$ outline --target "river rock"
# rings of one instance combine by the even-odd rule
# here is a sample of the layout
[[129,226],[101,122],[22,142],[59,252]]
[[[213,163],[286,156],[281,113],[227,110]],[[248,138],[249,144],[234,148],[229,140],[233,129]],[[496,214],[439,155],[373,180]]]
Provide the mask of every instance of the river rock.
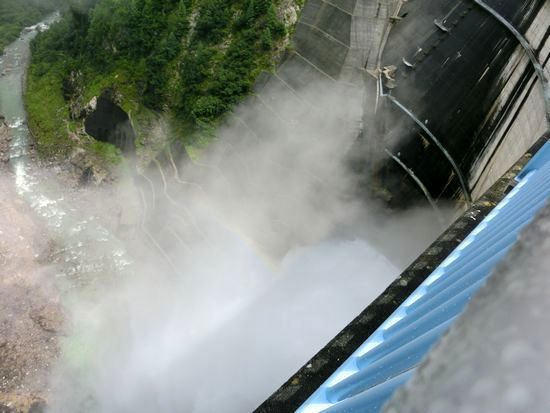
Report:
[[34,308],[29,312],[29,316],[34,323],[43,330],[47,332],[53,333],[57,333],[61,330],[63,322],[63,316],[60,307],[55,303],[48,303]]
[[82,72],[79,70],[74,70],[63,80],[63,84],[62,86],[64,99],[69,103],[69,115],[72,120],[81,120],[87,117],[90,113],[94,111],[97,105],[97,97],[93,97],[90,102],[84,104],[84,92],[82,78]]
[[4,116],[0,115],[0,162],[5,163],[9,162],[9,143],[11,140],[11,138],[8,125],[6,124]]
[[46,404],[45,400],[39,397],[19,394],[5,394],[0,396],[0,413],[43,413],[46,409]]
[[77,174],[77,178],[79,185],[84,186],[92,183],[96,185],[100,185],[110,179],[111,176],[109,171],[102,164],[101,160],[96,157],[95,155],[88,152],[82,148],[76,148],[72,153],[69,159],[70,163],[74,167]]

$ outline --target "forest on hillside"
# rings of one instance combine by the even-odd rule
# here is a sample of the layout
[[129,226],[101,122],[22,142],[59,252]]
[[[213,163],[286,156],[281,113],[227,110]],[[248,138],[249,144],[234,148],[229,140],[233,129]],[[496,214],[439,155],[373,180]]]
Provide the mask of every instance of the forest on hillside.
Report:
[[33,56],[29,79],[27,102],[31,127],[38,138],[39,149],[48,154],[70,144],[63,130],[67,119],[59,119],[60,111],[68,119],[69,111],[61,109],[71,104],[71,91],[67,92],[67,79],[73,79],[72,89],[78,89],[84,101],[98,95],[105,89],[115,90],[121,98],[121,106],[131,114],[138,128],[159,113],[167,115],[188,145],[199,144],[210,139],[219,120],[249,93],[258,74],[275,66],[275,53],[281,53],[289,28],[280,17],[280,0],[99,0],[90,4],[70,5],[60,21],[47,32],[39,35],[32,45]]
[[9,44],[16,39],[19,34],[24,27],[37,23],[43,17],[48,13],[58,9],[66,3],[62,0],[2,0],[0,3],[0,52]]

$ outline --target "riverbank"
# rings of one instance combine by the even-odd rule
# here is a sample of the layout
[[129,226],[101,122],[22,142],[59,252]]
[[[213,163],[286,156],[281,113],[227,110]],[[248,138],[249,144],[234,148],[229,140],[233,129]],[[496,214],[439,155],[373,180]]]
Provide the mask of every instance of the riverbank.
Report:
[[11,139],[9,134],[8,125],[6,124],[4,116],[0,115],[0,170],[4,169],[9,161],[9,143]]
[[[51,281],[50,251],[51,241],[45,227],[16,189],[14,168],[23,157],[31,161],[35,159],[33,147],[25,138],[25,120],[18,111],[20,99],[18,92],[23,90],[23,74],[28,58],[27,49],[10,46],[2,57],[0,85],[0,169],[0,411],[12,413],[40,412],[45,405],[48,395],[48,379],[50,366],[55,362],[59,352],[58,338],[63,319],[57,291]],[[18,40],[24,45],[24,40]]]
[[48,378],[50,368],[59,354],[59,344],[58,340],[63,320],[62,312],[58,293],[53,283],[51,260],[52,242],[46,229],[15,189],[13,184],[14,178],[8,167],[11,138],[9,127],[0,116],[0,202],[0,411],[12,413],[41,412],[45,405],[48,395]]
[[0,413],[37,413],[43,411],[49,398],[51,369],[60,355],[64,321],[61,297],[81,274],[104,272],[100,264],[88,271],[82,269],[87,262],[98,260],[92,252],[88,252],[86,241],[98,239],[96,222],[90,223],[92,212],[86,206],[94,196],[86,197],[80,189],[77,168],[68,161],[56,164],[38,157],[28,128],[23,100],[24,80],[29,57],[29,43],[36,32],[26,30],[6,50],[0,61],[0,115],[0,372]]
[[55,0],[28,1],[26,0],[3,0],[0,4],[0,53],[4,48],[17,39],[24,27],[28,26],[37,22],[53,11],[59,6],[63,5],[63,1]]
[[15,191],[9,175],[3,174],[0,177],[0,411],[14,413],[39,412],[45,404],[48,397],[48,379],[51,367],[59,354],[59,336],[63,322],[62,312],[58,293],[52,282],[52,266],[47,265],[51,260],[51,242],[45,229],[33,216],[32,212]]

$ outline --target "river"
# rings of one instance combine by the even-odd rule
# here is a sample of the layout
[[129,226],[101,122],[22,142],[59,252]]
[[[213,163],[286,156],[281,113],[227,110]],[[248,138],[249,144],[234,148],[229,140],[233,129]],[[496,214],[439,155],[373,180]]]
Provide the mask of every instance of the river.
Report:
[[8,46],[0,57],[0,112],[8,127],[8,138],[2,135],[3,151],[8,146],[8,151],[1,156],[9,158],[6,169],[0,167],[0,301],[0,410],[7,406],[25,411],[37,411],[49,397],[51,369],[63,347],[63,354],[70,354],[77,363],[84,357],[86,346],[94,344],[91,340],[82,341],[80,327],[66,328],[71,322],[71,305],[87,295],[103,280],[130,273],[132,266],[123,244],[106,226],[101,213],[88,206],[94,195],[93,191],[69,185],[61,169],[40,160],[33,149],[33,140],[28,126],[24,100],[25,77],[30,57],[30,43],[40,29],[46,29],[58,16],[53,15],[40,24],[24,30],[18,39]]
[[45,29],[59,17],[55,14],[36,25],[24,30],[18,39],[6,48],[0,60],[0,114],[4,116],[8,125],[11,138],[9,153],[9,166],[13,177],[17,192],[46,224],[50,233],[49,236],[58,243],[60,253],[55,254],[55,264],[62,262],[56,277],[82,281],[85,276],[91,281],[99,272],[104,273],[106,267],[116,271],[122,270],[130,264],[126,257],[122,243],[103,226],[96,216],[88,214],[79,202],[80,194],[67,189],[66,183],[59,180],[54,171],[39,166],[32,149],[31,133],[27,125],[27,116],[24,103],[25,75],[29,64],[31,40],[38,34],[38,28]]

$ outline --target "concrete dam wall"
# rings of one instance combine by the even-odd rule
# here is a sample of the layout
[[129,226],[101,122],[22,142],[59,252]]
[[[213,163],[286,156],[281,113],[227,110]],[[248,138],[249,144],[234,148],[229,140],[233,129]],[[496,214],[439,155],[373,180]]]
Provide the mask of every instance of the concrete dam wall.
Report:
[[[296,127],[300,122],[299,114],[286,112],[280,94],[291,95],[303,103],[304,112],[318,109],[319,96],[328,93],[331,84],[346,96],[346,122],[357,138],[354,142],[342,140],[342,151],[348,151],[355,171],[368,179],[364,187],[398,208],[427,196],[435,200],[452,199],[461,202],[478,198],[546,129],[544,100],[541,88],[529,59],[513,34],[493,16],[471,0],[454,1],[412,0],[405,2],[398,0],[310,0],[305,5],[293,38],[293,48],[275,74],[265,75],[258,83],[253,101],[258,106],[257,113],[266,112],[272,114],[272,127],[266,129],[262,122],[255,126],[254,119],[244,119],[247,126],[259,137],[268,138],[270,133]],[[516,2],[489,0],[489,4],[529,40],[540,62],[547,67],[550,46],[548,26],[550,5],[545,0],[523,0]]]
[[[403,18],[394,24],[383,52],[382,67],[395,65],[395,73],[389,80],[387,75],[384,80],[395,99],[416,116],[440,142],[449,155],[447,159],[431,138],[395,105],[385,100],[384,117],[375,117],[375,122],[382,122],[383,140],[401,154],[401,159],[421,180],[435,199],[444,198],[464,199],[467,190],[474,199],[492,184],[545,130],[545,111],[542,96],[536,97],[541,85],[536,85],[537,92],[527,99],[522,96],[530,93],[537,77],[518,41],[508,29],[493,16],[471,1],[455,2],[440,2],[435,9],[433,1],[417,0],[403,5],[399,13]],[[547,63],[548,20],[548,2],[535,0],[518,2],[487,2],[520,32],[528,35],[540,60]],[[376,171],[393,194],[401,195],[404,201],[412,195],[408,181],[401,179],[397,165],[385,162]],[[507,135],[510,131],[504,131],[510,122],[515,123],[516,135],[523,135],[520,141],[516,139],[503,143],[502,134]],[[523,116],[518,118],[516,112],[526,105]],[[461,188],[458,175],[463,174],[464,183]],[[452,167],[450,159],[454,160],[456,168]],[[492,167],[496,173],[489,172]]]
[[[486,146],[472,167],[470,184],[474,195],[477,198],[494,182],[533,144],[534,140],[548,129],[544,114],[545,106],[545,98],[540,84],[527,57],[522,49],[518,46],[506,66],[502,78],[506,82],[494,104],[492,110],[487,118],[487,122],[493,125]],[[550,18],[550,3],[546,1],[524,34],[536,51],[538,59],[545,69],[547,74],[550,57],[550,31],[548,25]],[[495,123],[497,113],[501,114],[500,119]]]

